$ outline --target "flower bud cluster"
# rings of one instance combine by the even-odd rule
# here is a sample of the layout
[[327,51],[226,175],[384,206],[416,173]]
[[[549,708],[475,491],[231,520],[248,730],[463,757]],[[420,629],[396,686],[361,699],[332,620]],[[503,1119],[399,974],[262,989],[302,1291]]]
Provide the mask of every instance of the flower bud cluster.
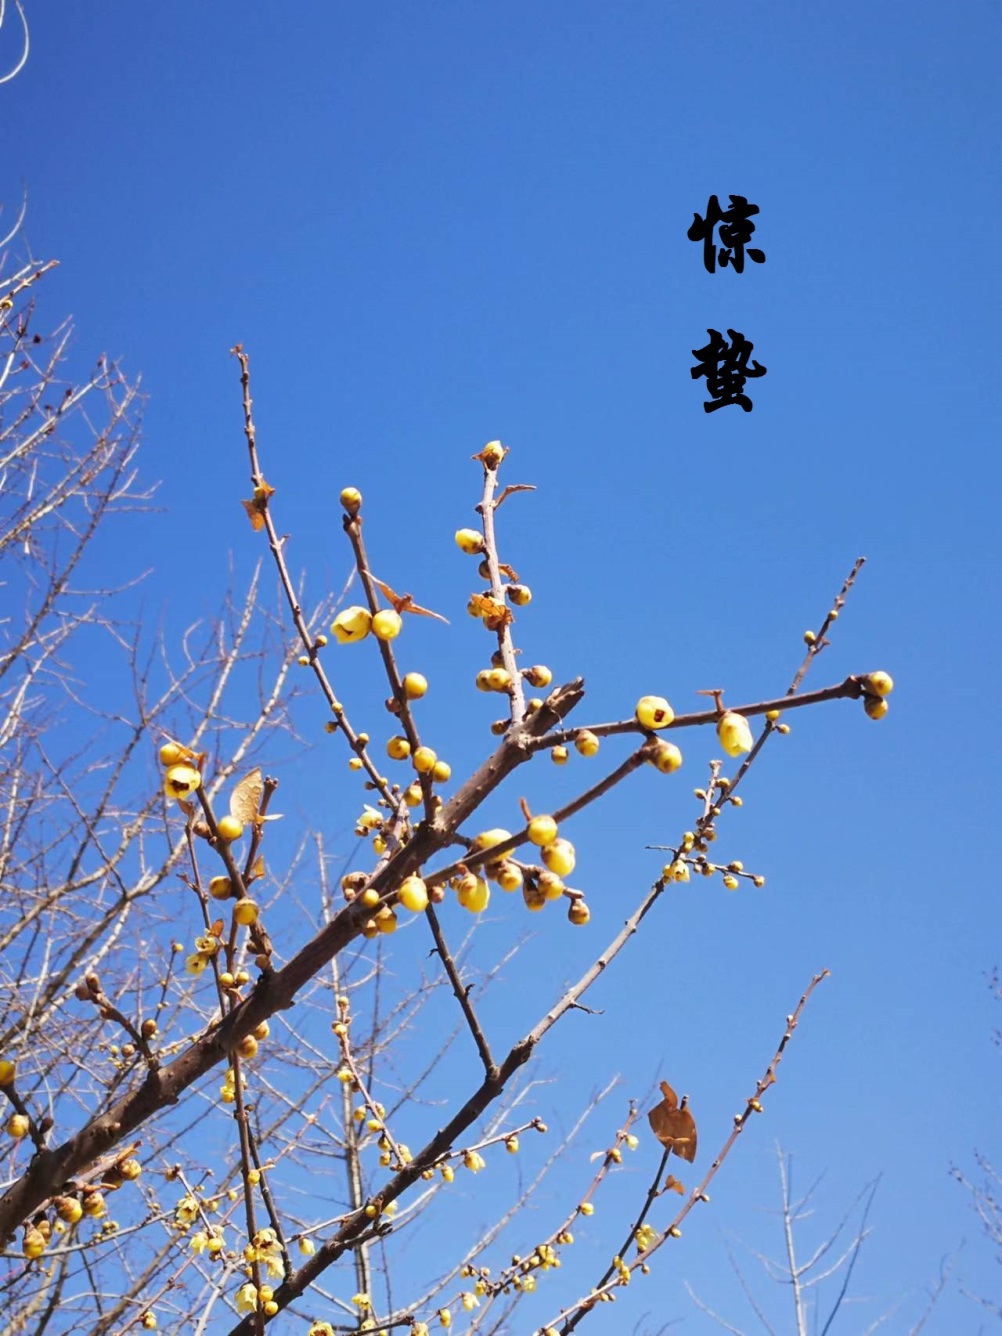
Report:
[[202,779],[200,771],[201,757],[190,749],[177,742],[171,740],[161,745],[158,754],[160,764],[164,771],[163,788],[165,795],[170,799],[180,802],[187,802],[201,786]]

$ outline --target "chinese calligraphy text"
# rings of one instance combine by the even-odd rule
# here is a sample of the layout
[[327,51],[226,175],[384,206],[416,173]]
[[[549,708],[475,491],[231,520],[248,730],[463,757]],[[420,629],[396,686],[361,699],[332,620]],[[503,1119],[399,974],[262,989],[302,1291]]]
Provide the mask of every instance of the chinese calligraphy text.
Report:
[[747,362],[754,345],[739,332],[732,329],[726,330],[731,340],[730,346],[717,330],[707,329],[711,341],[702,348],[691,350],[700,365],[690,368],[690,375],[694,380],[705,375],[709,394],[714,402],[704,402],[704,412],[709,413],[728,405],[738,405],[746,412],[750,412],[753,406],[751,399],[743,393],[746,379],[765,375],[767,368],[753,359],[750,368]]
[[[714,273],[717,260],[723,268],[730,263],[737,274],[743,273],[745,255],[755,263],[764,263],[766,256],[761,249],[746,247],[756,226],[749,219],[760,212],[758,206],[749,202],[745,196],[731,194],[731,208],[721,211],[717,195],[709,196],[705,219],[697,213],[687,233],[690,240],[703,242],[703,262],[708,273]],[[719,227],[720,250],[716,248],[714,233],[715,227]]]

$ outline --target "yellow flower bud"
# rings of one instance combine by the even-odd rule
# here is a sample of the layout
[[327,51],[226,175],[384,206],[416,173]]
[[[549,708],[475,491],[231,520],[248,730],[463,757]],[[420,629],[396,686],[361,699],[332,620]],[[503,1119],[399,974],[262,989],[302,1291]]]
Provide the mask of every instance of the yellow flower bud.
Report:
[[421,877],[414,875],[410,875],[401,883],[398,893],[399,902],[410,912],[418,913],[426,909],[429,901],[427,886]]
[[228,843],[232,843],[241,837],[243,830],[243,823],[237,818],[231,815],[226,815],[217,822],[218,837]]
[[559,838],[541,848],[541,857],[544,864],[550,871],[561,877],[567,876],[575,867],[575,850],[570,841]]
[[869,693],[881,697],[889,695],[893,688],[893,679],[885,672],[879,671],[868,674],[864,680],[864,688]]
[[482,535],[475,530],[468,528],[461,528],[455,532],[455,543],[464,554],[473,555],[483,552],[484,548],[484,541]]
[[473,841],[472,847],[474,851],[483,851],[491,848],[510,838],[512,833],[502,828],[492,828],[477,835]]
[[562,878],[553,871],[547,870],[539,874],[536,885],[538,890],[542,895],[545,901],[552,901],[560,899],[566,889]]
[[556,838],[558,829],[557,823],[551,815],[539,815],[531,818],[527,827],[527,835],[530,842],[538,847],[542,847],[553,842]]
[[668,774],[677,770],[682,764],[682,754],[678,747],[670,743],[659,741],[647,754],[648,761],[661,773]]
[[434,750],[426,746],[420,746],[413,752],[412,761],[414,768],[419,773],[429,773],[433,770],[438,758]]
[[716,728],[718,739],[728,756],[735,757],[752,749],[753,740],[749,724],[745,717],[733,711],[726,711],[719,719]]
[[38,1228],[28,1228],[25,1232],[23,1239],[22,1250],[23,1255],[26,1259],[34,1260],[42,1256],[45,1250],[46,1243],[44,1235]]
[[510,892],[517,890],[523,884],[523,875],[520,868],[513,862],[507,860],[498,865],[493,877],[503,891]]
[[417,699],[424,696],[428,686],[427,679],[419,672],[407,672],[402,680],[402,684],[404,695],[408,700]]
[[376,638],[382,641],[391,641],[399,635],[402,627],[402,619],[400,614],[392,609],[383,609],[371,617],[371,629]]
[[467,873],[458,880],[457,887],[457,898],[460,905],[472,913],[479,914],[486,908],[490,897],[490,891],[487,882],[471,873]]
[[74,1197],[57,1197],[54,1202],[56,1214],[60,1220],[67,1224],[76,1224],[83,1217],[83,1209],[79,1200]]
[[552,682],[552,672],[547,666],[538,664],[522,670],[522,675],[528,684],[537,690],[547,687]]

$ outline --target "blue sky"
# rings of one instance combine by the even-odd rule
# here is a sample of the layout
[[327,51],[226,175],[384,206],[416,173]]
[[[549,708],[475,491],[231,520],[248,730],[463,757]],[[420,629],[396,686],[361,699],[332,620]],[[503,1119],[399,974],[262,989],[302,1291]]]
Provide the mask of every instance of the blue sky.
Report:
[[[596,1331],[679,1320],[694,1334],[718,1329],[686,1299],[683,1278],[735,1322],[748,1322],[723,1243],[733,1233],[776,1252],[774,1140],[795,1154],[805,1182],[826,1170],[819,1224],[833,1223],[864,1182],[883,1173],[856,1288],[870,1317],[902,1301],[887,1329],[907,1331],[948,1253],[964,1287],[999,1298],[997,1267],[947,1167],[999,1146],[999,1063],[985,973],[999,963],[1000,925],[989,766],[998,726],[999,265],[1000,11],[992,3],[684,6],[675,2],[337,5],[108,4],[31,6],[32,54],[23,75],[4,87],[0,192],[13,209],[25,184],[32,252],[62,262],[43,299],[53,318],[73,312],[81,367],[103,349],[141,377],[148,397],[143,474],[160,482],[158,516],[125,525],[94,576],[152,570],[142,596],[175,634],[225,587],[231,551],[239,575],[260,553],[237,501],[247,490],[233,342],[250,352],[259,437],[294,564],[316,598],[342,585],[349,566],[335,499],[345,483],[363,489],[371,560],[380,577],[451,617],[453,627],[409,626],[416,662],[433,682],[426,719],[457,771],[487,752],[490,707],[471,690],[485,640],[463,612],[471,575],[450,536],[473,518],[479,476],[468,457],[491,437],[509,445],[508,478],[538,486],[502,510],[502,550],[535,592],[519,627],[526,656],[588,683],[580,722],[622,717],[645,690],[694,710],[699,687],[725,686],[731,704],[781,693],[855,557],[869,559],[811,684],[881,667],[896,677],[891,714],[878,726],[847,702],[800,714],[763,757],[721,844],[768,879],[765,890],[730,897],[714,881],[678,892],[595,998],[602,1017],[573,1017],[540,1065],[568,1112],[617,1071],[628,1096],[663,1074],[690,1093],[704,1147],[720,1142],[812,972],[831,968],[784,1062],[778,1084],[683,1241]],[[498,1024],[531,1020],[586,960],[661,865],[645,845],[669,842],[690,824],[712,737],[688,737],[682,776],[642,775],[572,834],[594,917],[585,934],[546,920],[514,970]],[[755,237],[767,263],[708,275],[685,231],[710,194],[742,193],[760,206]],[[749,386],[755,410],[706,413],[689,369],[709,327],[742,331],[769,372]],[[282,775],[289,810],[308,814],[348,858],[356,794],[329,750],[317,749]],[[951,1283],[925,1331],[977,1332],[980,1311]],[[593,1227],[594,1252],[564,1269],[559,1293],[591,1278],[607,1236]],[[197,537],[198,557],[179,573],[165,557],[178,531]],[[579,765],[530,782],[568,796],[588,773]],[[514,938],[527,922],[512,910],[487,941]],[[309,810],[318,775],[331,795],[329,811]]]

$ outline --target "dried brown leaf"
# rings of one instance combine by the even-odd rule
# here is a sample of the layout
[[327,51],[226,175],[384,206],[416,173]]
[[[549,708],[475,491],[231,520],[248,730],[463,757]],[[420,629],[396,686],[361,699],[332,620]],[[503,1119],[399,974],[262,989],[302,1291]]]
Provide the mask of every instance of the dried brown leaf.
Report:
[[447,619],[442,615],[416,604],[409,593],[398,595],[386,584],[370,573],[371,579],[387,599],[397,613],[409,613],[431,617],[447,624]]
[[660,1086],[664,1099],[648,1113],[648,1119],[652,1130],[657,1139],[673,1153],[689,1162],[694,1161],[697,1144],[697,1132],[693,1117],[687,1107],[687,1098],[683,1097],[681,1105],[672,1087],[662,1080]]
[[473,594],[470,599],[468,607],[473,614],[481,617],[487,629],[497,631],[512,621],[512,614],[507,607],[487,594]]
[[260,768],[256,767],[237,783],[231,795],[229,806],[230,814],[245,824],[252,822],[257,816],[259,810],[264,787]]
[[263,509],[256,500],[250,500],[242,499],[241,502],[244,508],[253,530],[257,532],[263,528],[265,523]]

